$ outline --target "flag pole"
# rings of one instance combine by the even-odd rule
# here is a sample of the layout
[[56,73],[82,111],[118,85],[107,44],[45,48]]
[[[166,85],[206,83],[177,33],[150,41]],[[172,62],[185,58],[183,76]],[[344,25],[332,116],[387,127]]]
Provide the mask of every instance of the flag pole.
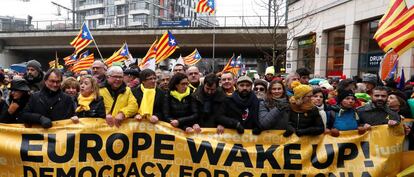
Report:
[[55,51],[55,68],[58,68],[58,58],[57,51]]
[[[214,21],[213,26],[213,41],[212,48],[213,46],[212,53],[212,60],[213,58],[212,69],[213,71],[212,72],[216,71],[215,70],[215,27],[216,25]],[[213,14],[214,16],[215,18],[215,13]]]
[[[91,32],[90,31],[88,27],[89,32],[91,35],[91,37],[98,52],[102,60],[104,60],[102,55],[96,42]],[[85,21],[84,24],[86,24]]]

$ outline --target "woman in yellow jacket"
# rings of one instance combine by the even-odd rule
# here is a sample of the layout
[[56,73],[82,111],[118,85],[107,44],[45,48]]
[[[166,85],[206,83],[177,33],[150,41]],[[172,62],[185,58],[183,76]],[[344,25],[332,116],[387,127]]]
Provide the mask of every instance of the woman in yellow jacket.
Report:
[[127,87],[123,81],[123,71],[121,67],[117,66],[113,66],[108,69],[107,74],[107,80],[104,85],[104,86],[100,88],[100,95],[104,98],[104,102],[106,113],[106,120],[109,126],[114,126],[119,127],[121,123],[124,119],[133,117],[138,111],[138,105],[136,100],[129,87]]

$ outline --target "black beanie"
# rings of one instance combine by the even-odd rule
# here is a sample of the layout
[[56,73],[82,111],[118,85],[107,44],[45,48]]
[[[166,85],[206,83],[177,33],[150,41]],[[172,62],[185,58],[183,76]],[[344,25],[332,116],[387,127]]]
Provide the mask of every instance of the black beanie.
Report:
[[337,100],[338,98],[338,104],[341,104],[342,100],[344,100],[347,96],[351,96],[355,98],[356,98],[353,92],[349,90],[341,90],[338,94]]

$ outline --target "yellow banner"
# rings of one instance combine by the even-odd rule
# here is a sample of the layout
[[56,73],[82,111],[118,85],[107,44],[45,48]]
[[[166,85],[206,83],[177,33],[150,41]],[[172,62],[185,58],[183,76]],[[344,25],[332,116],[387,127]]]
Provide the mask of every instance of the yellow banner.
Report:
[[374,127],[370,132],[359,136],[356,131],[341,132],[340,137],[333,137],[328,135],[299,137],[293,135],[287,139],[282,136],[283,131],[267,131],[258,136],[252,134],[248,130],[242,136],[231,130],[226,130],[221,136],[215,133],[216,129],[203,129],[202,134],[186,134],[181,130],[173,128],[166,123],[152,124],[146,121],[138,122],[134,120],[125,120],[120,128],[108,127],[104,119],[80,119],[80,124],[72,124],[70,120],[56,121],[51,129],[35,128],[25,128],[21,125],[12,125],[0,124],[0,176],[58,177],[79,176],[85,177],[106,176],[116,177],[137,176],[158,176],[181,177],[189,176],[212,177],[254,177],[313,176],[318,177],[329,176],[346,177],[393,176],[399,172],[403,138],[404,138],[402,126],[392,128],[385,126]]

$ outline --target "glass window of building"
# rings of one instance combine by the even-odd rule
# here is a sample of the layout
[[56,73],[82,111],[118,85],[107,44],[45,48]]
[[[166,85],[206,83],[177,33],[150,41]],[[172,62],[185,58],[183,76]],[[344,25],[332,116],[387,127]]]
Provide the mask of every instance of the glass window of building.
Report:
[[358,64],[358,73],[361,77],[363,73],[374,73],[378,72],[378,68],[380,65],[380,63],[383,58],[384,53],[373,38],[374,35],[378,27],[379,20],[372,20],[374,21],[370,21],[361,23],[360,38],[360,52]]
[[328,77],[331,76],[342,76],[343,71],[344,51],[345,30],[345,28],[342,28],[334,30],[328,32],[328,41],[327,62],[327,69],[326,74]]
[[316,36],[314,35],[310,35],[298,39],[298,55],[297,68],[307,68],[311,71],[313,72],[314,71],[315,59],[315,50]]

